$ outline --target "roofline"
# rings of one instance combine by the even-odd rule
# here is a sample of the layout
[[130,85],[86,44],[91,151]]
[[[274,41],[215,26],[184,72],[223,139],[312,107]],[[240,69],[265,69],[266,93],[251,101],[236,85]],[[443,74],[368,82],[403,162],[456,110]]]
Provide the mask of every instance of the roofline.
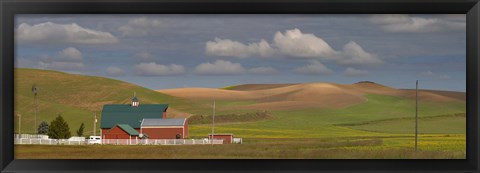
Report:
[[146,127],[160,127],[171,126],[175,126],[182,127],[185,125],[179,125],[181,124],[178,125],[174,124],[171,124],[167,125],[149,125],[141,126],[141,128]]
[[[233,137],[233,133],[214,133],[213,135],[232,135]],[[208,135],[212,135],[213,134],[209,133]]]
[[[170,104],[148,104],[144,103],[146,104],[140,104],[143,105],[165,105],[168,109],[169,105]],[[103,106],[119,105],[130,105],[130,103],[128,104],[104,104]]]
[[[182,127],[183,126],[187,123],[186,122],[187,118],[164,118],[166,119],[162,118],[143,118],[141,123],[140,126],[140,127],[144,127],[144,126],[143,123],[145,119],[154,119],[154,120],[158,119],[162,120],[171,119],[183,119]],[[152,126],[181,126],[179,125],[146,125],[145,127]]]
[[[132,127],[128,124],[117,124],[111,128],[108,132],[114,128],[118,126],[119,128],[128,134],[132,136],[139,136],[137,135],[132,135],[128,133],[130,132],[128,132],[119,125],[127,125],[134,129],[134,130],[136,129]],[[137,133],[139,133],[138,131]]]
[[[162,111],[165,112],[168,110],[169,106],[169,104],[140,104],[136,107],[140,107],[142,105],[165,105],[165,109]],[[131,103],[129,104],[104,104],[102,108],[102,113],[105,112],[106,112],[104,109],[105,106],[109,106],[122,105],[130,105],[131,107]],[[117,112],[115,111],[107,111],[109,112]]]

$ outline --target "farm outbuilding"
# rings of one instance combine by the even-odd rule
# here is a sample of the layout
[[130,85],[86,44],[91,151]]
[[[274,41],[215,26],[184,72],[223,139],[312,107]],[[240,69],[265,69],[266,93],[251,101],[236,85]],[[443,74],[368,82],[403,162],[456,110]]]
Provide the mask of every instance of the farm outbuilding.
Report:
[[141,133],[145,134],[150,137],[148,138],[155,139],[182,139],[188,137],[188,124],[185,118],[181,118],[183,119],[143,119],[143,120],[141,124]]
[[139,133],[138,131],[137,131],[127,124],[117,124],[112,128],[104,133],[103,132],[104,139],[138,139]]
[[174,139],[178,138],[182,139],[188,136],[188,125],[185,119],[166,119],[166,112],[168,108],[168,104],[140,104],[138,97],[133,97],[131,104],[108,104],[103,107],[101,119],[101,135],[103,139],[133,139],[138,138],[142,134],[151,139]]
[[213,135],[213,139],[221,139],[223,140],[223,144],[231,144],[233,141],[233,134],[229,133],[215,133],[212,135],[212,134],[208,134],[208,139],[212,139],[212,137]]

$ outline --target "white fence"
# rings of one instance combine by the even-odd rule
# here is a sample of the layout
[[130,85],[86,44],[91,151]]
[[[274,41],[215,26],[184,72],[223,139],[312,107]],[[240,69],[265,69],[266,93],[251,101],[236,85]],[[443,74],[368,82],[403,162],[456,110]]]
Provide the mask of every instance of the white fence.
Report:
[[32,139],[48,139],[49,137],[48,135],[32,134],[14,134],[15,137],[13,138],[17,139],[21,138]]
[[[217,144],[223,144],[223,139],[219,139],[209,140],[207,137],[202,139],[102,139],[100,143],[107,145],[194,145]],[[69,139],[49,139],[48,135],[30,134],[15,134],[14,144],[25,144],[48,145],[84,145],[89,144],[89,139],[85,139],[85,137],[72,137]],[[234,138],[232,143],[243,143],[242,138]]]
[[30,144],[49,145],[83,145],[87,143],[84,141],[74,141],[66,139],[44,139],[26,138],[15,138],[14,141],[15,144]]
[[[222,139],[217,140],[217,139],[213,140],[197,139],[102,139],[102,144],[109,145],[188,145],[211,144],[224,144]],[[29,138],[31,139],[23,138],[16,138],[14,141],[15,144],[26,144],[49,145],[84,145],[88,144],[88,139],[83,141],[74,141],[66,139],[39,139]]]

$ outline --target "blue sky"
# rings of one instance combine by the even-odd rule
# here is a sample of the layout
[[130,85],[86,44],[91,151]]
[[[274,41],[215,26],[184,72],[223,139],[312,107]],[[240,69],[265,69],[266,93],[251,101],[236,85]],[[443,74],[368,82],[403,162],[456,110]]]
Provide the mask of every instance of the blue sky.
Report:
[[455,15],[398,15],[394,14],[370,15],[185,15],[162,14],[164,15],[17,15],[15,35],[16,41],[16,67],[48,69],[80,74],[109,77],[137,84],[152,89],[160,89],[184,87],[222,87],[231,85],[251,83],[284,83],[327,82],[347,84],[368,80],[396,88],[415,88],[415,80],[419,80],[420,88],[461,91],[466,91],[466,45],[465,14]]

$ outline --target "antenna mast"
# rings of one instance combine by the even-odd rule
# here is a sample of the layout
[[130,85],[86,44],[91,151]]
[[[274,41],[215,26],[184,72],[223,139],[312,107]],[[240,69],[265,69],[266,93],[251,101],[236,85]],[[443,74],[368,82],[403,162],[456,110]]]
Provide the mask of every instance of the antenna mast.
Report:
[[415,113],[416,117],[415,122],[415,151],[419,150],[418,149],[418,79],[416,82],[416,104]]
[[94,123],[93,136],[96,136],[96,129],[97,119],[96,112],[94,112]]
[[213,145],[214,135],[214,123],[215,109],[215,99],[213,105],[213,109],[212,124],[212,133],[211,137],[212,141],[212,145]]

